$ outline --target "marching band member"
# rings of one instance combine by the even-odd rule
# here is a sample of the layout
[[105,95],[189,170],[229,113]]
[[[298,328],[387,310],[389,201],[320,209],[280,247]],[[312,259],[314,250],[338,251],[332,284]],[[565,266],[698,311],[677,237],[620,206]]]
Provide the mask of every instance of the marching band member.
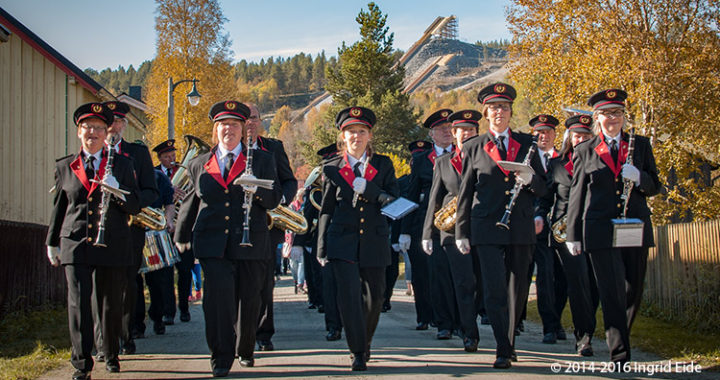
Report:
[[446,307],[451,313],[457,309],[458,315],[453,318],[459,320],[464,337],[463,343],[465,351],[470,352],[477,351],[479,336],[476,320],[477,312],[475,301],[475,276],[472,256],[460,253],[455,244],[454,228],[448,232],[438,230],[434,224],[434,214],[457,196],[462,173],[462,151],[464,142],[473,137],[477,136],[479,124],[482,114],[474,110],[464,110],[455,112],[448,117],[448,121],[452,123],[452,133],[457,143],[454,153],[436,158],[435,168],[424,225],[422,239],[422,248],[428,255],[439,256],[435,261],[445,261],[449,274],[437,273],[441,276],[445,275],[451,279],[454,290],[454,299],[450,299]]
[[[193,187],[183,202],[176,225],[175,242],[181,252],[191,248],[201,264],[205,277],[203,307],[206,326],[206,338],[211,354],[211,366],[215,377],[227,377],[234,358],[238,355],[241,366],[253,366],[254,360],[255,332],[258,326],[260,295],[268,265],[267,254],[270,244],[266,212],[278,205],[282,196],[281,188],[275,185],[272,190],[246,185],[238,185],[233,182],[241,174],[250,178],[249,169],[256,177],[278,182],[273,155],[262,150],[248,150],[243,140],[246,135],[246,121],[250,115],[248,107],[237,101],[230,100],[216,103],[210,109],[209,116],[213,123],[213,140],[217,145],[209,152],[199,155],[189,162],[188,169]],[[250,247],[241,246],[245,216],[244,208],[246,192],[253,193],[250,215]],[[249,154],[253,154],[252,167],[246,168]]]
[[324,179],[323,196],[318,225],[318,259],[332,268],[336,278],[338,307],[344,323],[349,348],[353,355],[352,371],[366,371],[366,363],[370,356],[370,348],[381,310],[385,285],[385,267],[390,264],[389,228],[386,218],[380,212],[381,208],[399,194],[397,182],[392,162],[387,156],[373,153],[369,144],[372,137],[371,130],[377,118],[370,109],[359,107],[350,107],[339,112],[335,121],[340,133],[339,141],[341,154],[327,161],[323,167]]
[[[131,263],[128,218],[139,211],[139,190],[136,182],[131,160],[120,155],[113,155],[112,168],[108,164],[109,158],[104,146],[109,124],[113,124],[114,114],[108,107],[99,103],[89,103],[81,106],[74,112],[74,121],[77,126],[77,134],[82,147],[81,152],[58,159],[55,168],[55,197],[46,242],[49,260],[53,266],[63,265],[68,286],[68,320],[72,347],[70,360],[75,370],[73,379],[89,379],[94,363],[91,353],[94,341],[92,303],[97,305],[98,323],[104,339],[98,349],[104,352],[107,372],[119,372],[119,342],[122,319],[122,297],[123,285],[127,281],[126,268]],[[112,187],[128,191],[124,201],[100,190],[100,186],[90,179],[100,180]],[[100,225],[105,227],[104,246],[95,245]],[[111,196],[107,209],[100,209],[102,199]]]
[[[569,198],[566,246],[572,255],[579,255],[584,251],[588,253],[596,276],[611,360],[621,366],[630,360],[629,332],[641,301],[649,246],[655,246],[650,218],[651,212],[645,199],[658,193],[660,186],[656,165],[649,139],[642,136],[634,136],[634,152],[631,164],[626,163],[629,149],[629,135],[622,131],[627,123],[625,106],[626,92],[619,89],[608,89],[596,93],[589,98],[588,103],[592,108],[596,136],[585,142],[576,146],[573,156],[573,179]],[[627,206],[627,216],[644,221],[641,247],[613,248],[613,225],[611,219],[621,217],[624,205],[621,197],[626,180],[632,186]]]
[[[512,132],[509,128],[512,106],[516,93],[515,89],[508,84],[496,83],[483,88],[477,98],[483,105],[483,116],[489,120],[489,132],[469,141],[464,146],[463,175],[458,194],[456,233],[456,243],[461,253],[477,255],[480,264],[483,284],[486,309],[497,344],[494,368],[509,368],[516,355],[514,348],[514,328],[527,301],[528,290],[527,275],[536,241],[532,211],[535,197],[544,195],[547,190],[542,165],[536,155],[532,155],[530,163],[536,174],[528,172],[516,174],[501,168],[497,162],[502,160],[522,162],[533,144],[529,135]],[[498,226],[512,197],[511,190],[518,190],[514,211],[506,229]]]
[[427,209],[429,192],[431,187],[435,162],[436,158],[454,150],[450,123],[447,119],[453,110],[447,109],[441,109],[428,116],[422,125],[429,130],[429,134],[433,141],[432,149],[429,153],[423,151],[413,154],[407,198],[412,201],[419,204],[419,208],[402,219],[401,233],[398,238],[399,248],[408,252],[411,262],[413,287],[417,320],[416,330],[426,330],[431,322],[438,327],[437,339],[450,339],[454,323],[453,317],[447,307],[447,300],[452,299],[452,284],[448,276],[435,276],[436,273],[447,273],[447,264],[442,262],[436,262],[432,256],[428,258],[421,249],[422,227]]
[[[567,281],[567,289],[573,321],[576,344],[576,352],[582,356],[593,356],[593,351],[591,343],[596,324],[595,313],[598,305],[597,288],[588,257],[584,254],[572,256],[566,246],[550,236],[549,242],[553,250],[559,258]],[[574,147],[578,144],[592,138],[592,118],[587,115],[576,115],[566,119],[565,124],[568,135],[564,142],[559,156],[550,160],[550,180],[551,185],[549,194],[541,199],[541,203],[548,199],[547,206],[541,208],[545,210],[552,210],[549,217],[550,227],[560,223],[567,217],[568,201],[573,172],[573,157]]]

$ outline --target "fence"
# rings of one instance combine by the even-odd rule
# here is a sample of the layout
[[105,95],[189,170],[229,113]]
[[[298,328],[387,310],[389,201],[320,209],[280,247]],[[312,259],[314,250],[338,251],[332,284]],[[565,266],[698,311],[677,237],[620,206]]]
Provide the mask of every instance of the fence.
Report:
[[672,224],[654,227],[656,247],[651,249],[649,253],[644,298],[671,316],[688,316],[685,314],[701,311],[704,306],[717,308],[720,295],[720,220],[705,222]]
[[53,267],[49,264],[44,243],[48,227],[36,224],[12,222],[0,220],[0,318],[10,310],[24,310],[35,307],[51,304],[64,304],[66,297],[66,283],[63,269]]

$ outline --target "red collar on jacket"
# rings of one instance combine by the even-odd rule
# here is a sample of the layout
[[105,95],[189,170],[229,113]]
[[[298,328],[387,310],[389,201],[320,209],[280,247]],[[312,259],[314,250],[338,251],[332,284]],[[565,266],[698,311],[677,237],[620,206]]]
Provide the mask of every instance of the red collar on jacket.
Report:
[[613,162],[609,147],[605,142],[606,138],[602,132],[598,136],[601,140],[600,144],[597,145],[594,150],[600,157],[605,164],[609,167],[616,177],[621,173],[622,165],[626,160],[628,152],[628,143],[621,138],[617,161]]
[[[87,177],[82,157],[82,153],[78,153],[77,157],[70,164],[71,169],[78,179],[83,185],[88,192],[88,197],[100,186],[96,183],[91,183]],[[99,166],[99,169],[96,173],[95,179],[99,180],[103,178],[107,161],[107,154],[103,154],[102,159]]]
[[456,146],[455,149],[455,155],[450,159],[451,164],[459,175],[462,175],[462,153],[460,149]]
[[[340,174],[347,183],[352,187],[355,176],[352,166],[350,166],[346,151],[343,154],[345,164],[339,171]],[[367,168],[365,169],[365,173],[364,177],[367,181],[371,181],[377,174],[377,170],[372,166],[368,160],[367,164]]]
[[217,145],[211,151],[211,155],[208,161],[204,165],[205,170],[224,188],[227,189],[230,183],[241,173],[245,170],[246,162],[246,157],[242,151],[240,153],[238,157],[234,162],[230,172],[227,177],[227,181],[223,180],[222,173],[219,167],[219,164],[216,155]]
[[[512,133],[509,129],[508,134],[508,138],[507,161],[515,161],[516,158],[521,145],[521,144],[512,138]],[[497,166],[497,162],[502,160],[498,149],[492,138],[483,148],[490,157],[494,160]],[[498,167],[507,177],[509,174],[509,172],[498,165]],[[492,136],[492,132],[488,132],[491,136]]]

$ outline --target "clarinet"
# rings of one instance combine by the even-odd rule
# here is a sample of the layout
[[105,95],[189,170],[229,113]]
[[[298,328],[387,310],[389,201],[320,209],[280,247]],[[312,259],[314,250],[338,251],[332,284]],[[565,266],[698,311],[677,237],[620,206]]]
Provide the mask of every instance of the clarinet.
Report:
[[[496,223],[496,226],[504,228],[505,230],[509,230],[509,225],[511,213],[517,198],[521,190],[522,185],[517,179],[511,192],[512,195],[509,202],[506,206],[505,211],[500,221]],[[532,144],[529,149],[522,163],[525,165],[529,165],[533,156],[537,149],[537,136],[532,136]]]
[[[630,197],[632,190],[634,186],[634,182],[628,179],[623,179],[623,192],[620,199],[624,201],[622,216],[623,219],[626,219],[627,215],[627,210]],[[634,126],[630,128],[629,134],[628,147],[628,152],[625,164],[633,165],[633,158],[635,138],[635,128]]]
[[[245,210],[243,225],[243,234],[242,239],[239,245],[242,247],[251,247],[253,246],[250,240],[250,214],[252,206],[253,193],[245,190],[244,195],[244,202],[243,207]],[[249,175],[253,175],[252,166],[253,161],[252,136],[249,130],[247,132],[247,156],[245,174]]]
[[[98,233],[93,245],[99,247],[107,247],[105,240],[105,227],[110,201],[112,194],[108,191],[102,188],[102,195],[100,209],[100,220],[98,224]],[[109,143],[108,148],[108,155],[106,164],[104,170],[103,183],[112,172],[114,156],[114,149],[113,149],[117,139],[114,136]]]

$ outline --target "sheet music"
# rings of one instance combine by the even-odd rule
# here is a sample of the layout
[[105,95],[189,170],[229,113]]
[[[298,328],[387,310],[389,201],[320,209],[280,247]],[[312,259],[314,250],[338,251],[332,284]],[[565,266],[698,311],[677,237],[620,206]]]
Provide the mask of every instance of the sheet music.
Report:
[[400,219],[405,216],[419,207],[418,204],[411,201],[402,197],[398,198],[381,209],[382,214],[389,217],[394,220]]

